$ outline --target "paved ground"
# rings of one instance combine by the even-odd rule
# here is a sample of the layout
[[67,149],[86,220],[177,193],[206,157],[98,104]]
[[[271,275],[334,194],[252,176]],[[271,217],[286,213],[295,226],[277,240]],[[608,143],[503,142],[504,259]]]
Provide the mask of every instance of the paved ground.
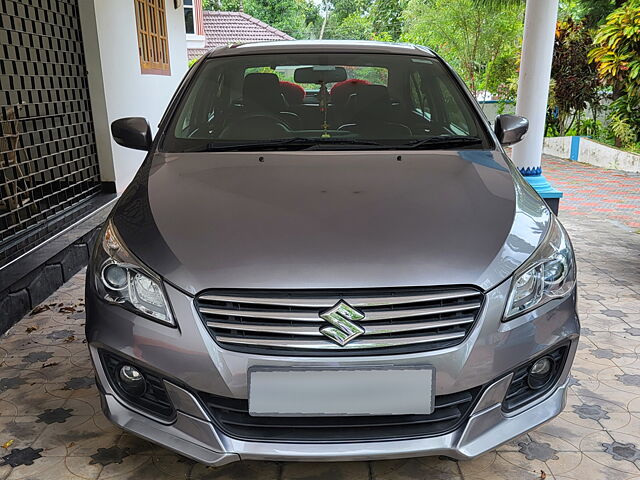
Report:
[[[394,461],[322,464],[243,462],[216,469],[204,467],[126,434],[112,425],[102,416],[83,337],[83,273],[76,276],[0,340],[0,446],[0,478],[44,480],[111,478],[144,480],[185,479],[329,479],[333,480],[470,479],[640,479],[640,234],[633,233],[640,225],[639,206],[640,177],[610,173],[616,180],[615,189],[596,188],[605,198],[587,190],[595,180],[588,174],[603,173],[591,168],[553,160],[545,173],[565,190],[566,197],[561,206],[561,218],[572,235],[578,256],[580,287],[580,309],[583,326],[582,339],[572,373],[574,378],[565,412],[551,422],[475,460],[463,463],[434,457]],[[598,210],[600,203],[581,200],[592,197],[631,206],[629,219],[614,211]]]
[[604,218],[625,227],[635,230],[640,230],[640,174],[632,174],[611,170],[602,169],[586,164],[579,163],[546,156],[544,160],[544,174],[553,184],[557,188],[565,194],[561,202],[562,217],[572,216]]

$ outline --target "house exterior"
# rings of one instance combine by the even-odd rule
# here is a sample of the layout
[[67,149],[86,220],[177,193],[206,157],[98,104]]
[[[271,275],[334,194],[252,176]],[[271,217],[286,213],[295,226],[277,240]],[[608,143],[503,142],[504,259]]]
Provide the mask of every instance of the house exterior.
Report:
[[187,37],[187,49],[204,49],[206,44],[203,16],[202,0],[184,0],[185,29]]
[[154,130],[170,98],[187,69],[187,42],[198,40],[197,32],[187,33],[189,14],[198,14],[192,3],[196,0],[1,0],[0,5],[0,334],[86,264],[92,235],[105,218],[117,194],[123,191],[144,159],[144,152],[125,149],[115,144],[109,132],[112,120],[127,116],[146,116]]
[[126,188],[145,157],[145,153],[120,147],[112,138],[109,125],[116,119],[129,116],[141,116],[147,118],[154,132],[171,97],[188,68],[188,58],[196,58],[211,48],[229,43],[291,39],[288,35],[242,12],[202,12],[202,0],[1,0],[0,5],[0,334],[25,315],[87,263],[93,238],[119,194]]
[[202,32],[205,40],[200,47],[191,41],[188,46],[188,56],[190,60],[198,58],[208,51],[216,47],[237,43],[244,43],[260,41],[271,41],[294,40],[291,36],[243,12],[211,11],[201,11],[202,28],[196,27],[197,31]]

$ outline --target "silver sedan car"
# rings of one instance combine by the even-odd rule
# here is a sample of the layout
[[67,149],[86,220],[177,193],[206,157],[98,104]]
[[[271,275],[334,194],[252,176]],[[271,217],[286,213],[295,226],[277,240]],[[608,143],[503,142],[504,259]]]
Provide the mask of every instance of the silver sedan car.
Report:
[[172,100],[153,139],[146,119],[131,116],[112,123],[112,134],[120,145],[149,152],[139,171],[114,208],[97,241],[86,278],[87,339],[106,416],[124,429],[210,466],[244,459],[337,461],[439,455],[463,459],[475,457],[551,419],[563,410],[571,365],[579,338],[574,254],[565,229],[506,156],[502,146],[520,141],[529,126],[524,118],[501,114],[492,128],[458,76],[434,52],[420,46],[366,42],[291,42],[230,46],[213,50],[191,68]]

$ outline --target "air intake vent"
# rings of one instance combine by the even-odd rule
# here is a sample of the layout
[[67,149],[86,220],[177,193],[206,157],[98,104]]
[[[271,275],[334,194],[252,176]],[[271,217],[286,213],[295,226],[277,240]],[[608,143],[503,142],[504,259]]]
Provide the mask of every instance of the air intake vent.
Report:
[[[197,298],[196,305],[202,318],[216,342],[226,349],[266,354],[307,355],[357,355],[434,350],[448,347],[461,343],[472,327],[483,303],[483,293],[471,288],[398,288],[392,289],[325,290],[224,290],[206,291]],[[323,334],[321,329],[332,325],[319,316],[341,302],[345,302],[359,313],[353,322],[361,333],[343,345]]]
[[214,422],[226,435],[251,441],[292,442],[342,442],[375,441],[394,439],[420,438],[444,434],[457,428],[468,415],[480,391],[480,387],[471,390],[435,397],[434,411],[429,415],[352,416],[325,417],[254,417],[249,415],[247,400],[234,399],[202,393],[200,395]]

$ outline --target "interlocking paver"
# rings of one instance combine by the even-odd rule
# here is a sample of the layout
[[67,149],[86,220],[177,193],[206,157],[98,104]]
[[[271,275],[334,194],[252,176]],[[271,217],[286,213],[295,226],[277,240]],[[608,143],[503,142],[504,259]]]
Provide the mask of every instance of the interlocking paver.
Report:
[[561,206],[563,216],[593,216],[604,217],[636,230],[640,229],[640,174],[629,173],[613,170],[603,169],[587,164],[565,160],[545,155],[543,159],[543,167],[544,175],[551,181],[553,185],[564,193]]
[[[284,464],[280,478],[283,480],[325,480],[368,480],[370,476],[368,465],[364,462],[346,462],[342,463],[288,463]],[[416,476],[412,478],[420,478]]]
[[0,341],[0,445],[13,440],[7,448],[0,447],[0,477],[62,480],[102,478],[148,480],[183,479],[266,479],[371,479],[382,480],[423,479],[580,479],[640,479],[640,266],[640,217],[640,175],[625,174],[552,158],[544,158],[545,175],[566,194],[561,203],[561,218],[572,236],[579,267],[579,308],[583,332],[574,365],[566,409],[558,418],[474,460],[458,462],[440,457],[364,462],[319,464],[260,462],[239,462],[215,469],[201,465],[127,433],[114,426],[102,415],[84,338],[83,273],[78,274],[43,303],[43,307],[17,324]]

